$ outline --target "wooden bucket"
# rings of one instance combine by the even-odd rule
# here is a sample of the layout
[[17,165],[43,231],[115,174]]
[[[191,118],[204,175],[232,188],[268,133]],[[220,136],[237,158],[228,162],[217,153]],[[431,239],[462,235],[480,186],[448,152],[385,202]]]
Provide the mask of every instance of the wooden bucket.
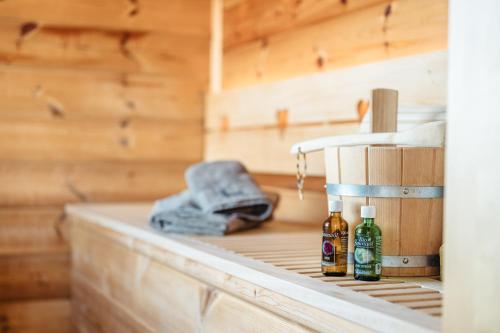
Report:
[[360,222],[360,206],[368,204],[376,206],[377,211],[376,224],[382,229],[382,274],[386,276],[431,276],[439,274],[439,249],[442,242],[444,148],[432,148],[359,146],[357,147],[326,147],[325,152],[327,191],[329,199],[342,199],[344,203],[344,217],[349,223],[349,272],[353,271],[354,229]]

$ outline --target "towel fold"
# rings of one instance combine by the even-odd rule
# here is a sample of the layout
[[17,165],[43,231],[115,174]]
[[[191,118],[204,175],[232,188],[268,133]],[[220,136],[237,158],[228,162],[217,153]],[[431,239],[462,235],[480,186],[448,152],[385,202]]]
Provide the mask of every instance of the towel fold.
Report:
[[151,225],[156,229],[165,232],[202,235],[221,235],[258,226],[262,222],[270,218],[279,197],[275,194],[267,195],[261,191],[242,164],[236,161],[219,161],[195,164],[186,171],[186,181],[188,185],[188,190],[176,195],[157,201],[153,208],[150,219]]

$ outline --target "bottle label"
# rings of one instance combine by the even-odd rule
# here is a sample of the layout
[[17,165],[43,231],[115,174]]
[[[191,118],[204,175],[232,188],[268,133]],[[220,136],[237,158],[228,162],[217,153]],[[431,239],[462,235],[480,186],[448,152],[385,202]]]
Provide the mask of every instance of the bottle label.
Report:
[[372,237],[369,235],[356,235],[355,242],[355,246],[354,257],[355,262],[354,273],[357,275],[379,275],[381,272],[381,237],[379,236]]
[[345,265],[347,262],[347,253],[348,237],[348,233],[345,231],[336,230],[335,232],[331,233],[323,233],[322,252],[322,266],[330,266]]

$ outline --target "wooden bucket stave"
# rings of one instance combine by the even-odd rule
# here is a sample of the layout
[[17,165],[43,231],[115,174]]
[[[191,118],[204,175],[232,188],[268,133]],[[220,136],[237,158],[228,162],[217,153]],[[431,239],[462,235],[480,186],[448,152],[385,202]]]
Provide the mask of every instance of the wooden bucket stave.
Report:
[[[354,228],[360,221],[360,206],[367,204],[375,205],[377,209],[376,222],[382,231],[383,276],[431,276],[439,274],[439,260],[436,260],[442,240],[443,199],[439,197],[422,198],[351,196],[341,195],[344,205],[344,216],[350,225],[349,247],[350,259],[354,248]],[[326,147],[325,152],[326,178],[328,184],[342,184],[336,188],[346,185],[383,185],[383,189],[388,185],[395,189],[401,187],[438,189],[443,186],[444,148],[389,147],[358,146],[360,147]],[[329,194],[329,200],[340,197]],[[350,263],[349,270],[353,268]]]

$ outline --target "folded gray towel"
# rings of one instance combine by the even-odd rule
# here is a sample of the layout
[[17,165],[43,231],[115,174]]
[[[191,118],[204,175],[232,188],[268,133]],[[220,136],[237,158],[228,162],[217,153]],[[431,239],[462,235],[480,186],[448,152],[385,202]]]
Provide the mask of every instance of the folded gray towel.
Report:
[[266,220],[272,215],[273,207],[277,200],[277,194],[269,197],[260,190],[241,163],[234,161],[216,161],[218,162],[201,163],[190,167],[186,173],[186,180],[189,190],[156,202],[153,208],[150,220],[151,225],[156,229],[166,232],[205,235],[221,235],[240,230],[252,228]]

